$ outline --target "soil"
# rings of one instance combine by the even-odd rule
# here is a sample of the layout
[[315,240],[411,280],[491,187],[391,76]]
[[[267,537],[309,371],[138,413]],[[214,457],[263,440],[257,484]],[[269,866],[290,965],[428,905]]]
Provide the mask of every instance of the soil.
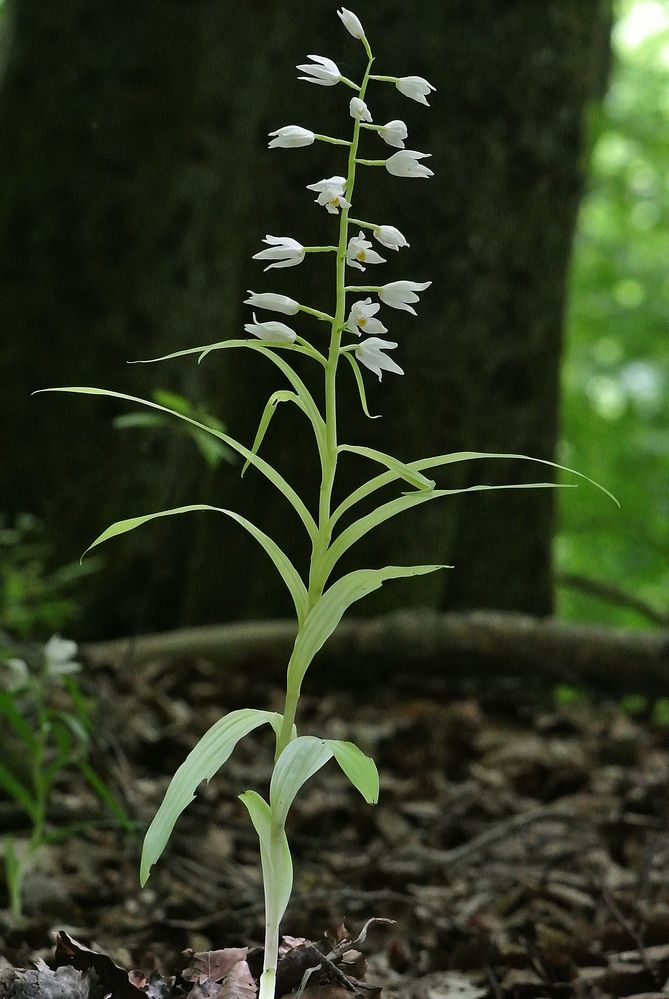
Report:
[[[376,759],[381,774],[381,803],[369,808],[332,763],[308,782],[292,810],[288,830],[295,867],[295,891],[281,930],[303,948],[307,939],[327,951],[349,934],[352,939],[372,916],[396,921],[372,925],[359,948],[367,957],[366,975],[355,944],[339,962],[350,981],[363,980],[378,989],[311,977],[303,999],[367,996],[385,999],[474,999],[478,997],[669,996],[669,731],[641,716],[630,717],[619,703],[590,698],[557,707],[551,690],[531,698],[498,677],[482,689],[445,694],[413,670],[388,677],[381,690],[326,691],[316,663],[300,708],[300,732],[353,740]],[[62,931],[58,963],[77,964],[78,941],[133,973],[134,987],[151,996],[195,995],[181,974],[196,953],[250,946],[249,964],[263,937],[263,903],[257,840],[237,795],[248,788],[266,791],[273,743],[270,731],[249,736],[178,821],[172,840],[143,891],[137,883],[141,840],[108,825],[92,824],[71,839],[45,847],[25,885],[25,921],[12,927],[6,912],[0,915],[0,943],[6,966],[28,968],[41,958],[53,966],[55,934]],[[227,676],[204,658],[175,665],[116,663],[87,672],[85,682],[99,705],[94,762],[142,830],[148,825],[173,773],[202,733],[227,710],[249,706],[281,710],[281,693],[253,670]],[[98,802],[74,773],[53,796],[52,828],[101,817]],[[5,826],[16,837],[27,832],[18,813],[4,803]],[[198,996],[216,995],[200,981]]]

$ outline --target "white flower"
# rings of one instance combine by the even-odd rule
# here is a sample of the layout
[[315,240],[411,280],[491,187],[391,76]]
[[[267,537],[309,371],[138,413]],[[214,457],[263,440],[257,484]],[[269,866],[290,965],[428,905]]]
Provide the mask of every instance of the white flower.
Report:
[[418,162],[418,160],[430,157],[432,155],[415,151],[403,149],[394,154],[385,161],[385,166],[387,170],[391,175],[403,178],[428,178],[434,175],[430,169]]
[[415,293],[424,291],[431,285],[431,281],[419,283],[403,280],[387,284],[378,290],[378,296],[384,304],[396,309],[407,311],[417,316],[417,314],[410,304],[419,301],[419,296]]
[[380,225],[373,228],[373,235],[381,244],[388,248],[398,251],[400,247],[410,246],[403,234],[395,227],[387,225]]
[[315,140],[315,134],[310,130],[294,125],[288,125],[268,133],[269,137],[275,136],[268,144],[268,148],[293,148],[307,146],[313,144]]
[[396,84],[396,88],[405,96],[425,105],[430,106],[426,98],[430,93],[437,89],[422,77],[414,76],[407,76],[399,79]]
[[290,237],[277,237],[268,235],[262,240],[270,247],[253,255],[253,259],[275,261],[264,268],[265,271],[275,267],[287,267],[294,266],[302,262],[305,256],[305,249],[303,245]]
[[408,135],[408,130],[406,124],[400,120],[392,120],[379,128],[378,132],[383,141],[392,146],[400,149],[404,149],[404,141]]
[[324,86],[332,86],[337,84],[341,78],[341,74],[335,62],[328,58],[316,55],[309,55],[308,58],[312,60],[312,63],[297,65],[298,70],[310,75],[297,77],[298,79]]
[[258,293],[248,290],[249,298],[244,301],[244,304],[281,313],[288,315],[295,315],[299,310],[299,303],[293,299],[283,295],[271,293]]
[[366,103],[358,97],[352,97],[349,106],[351,118],[358,119],[371,123],[372,121],[372,116]]
[[329,214],[338,214],[340,207],[350,208],[351,204],[344,196],[347,178],[336,176],[328,178],[307,186],[307,189],[318,192],[318,196],[315,200],[318,204],[325,207]]
[[361,39],[364,37],[364,29],[358,17],[353,12],[342,7],[337,13],[345,27],[354,38]]
[[77,652],[77,643],[71,640],[63,639],[58,635],[54,635],[48,641],[43,648],[45,671],[49,676],[56,677],[78,672],[81,666],[73,660]]
[[353,303],[347,320],[346,329],[355,335],[360,336],[362,332],[375,334],[388,332],[387,328],[382,324],[380,320],[373,318],[380,308],[378,303],[373,304],[371,298],[367,298]]
[[396,348],[399,344],[376,337],[371,337],[362,341],[355,349],[355,355],[362,364],[378,375],[381,382],[383,370],[400,374],[404,374],[403,370],[392,358],[385,356],[384,351]]
[[257,322],[255,313],[253,313],[253,323],[248,323],[244,325],[245,331],[261,339],[278,343],[291,342],[295,340],[296,336],[295,332],[289,327],[283,323],[278,321]]
[[365,271],[364,263],[371,264],[378,264],[386,262],[377,252],[373,250],[371,242],[364,238],[364,234],[361,230],[358,237],[352,237],[349,241],[347,252],[347,261],[350,266],[355,267],[361,270]]

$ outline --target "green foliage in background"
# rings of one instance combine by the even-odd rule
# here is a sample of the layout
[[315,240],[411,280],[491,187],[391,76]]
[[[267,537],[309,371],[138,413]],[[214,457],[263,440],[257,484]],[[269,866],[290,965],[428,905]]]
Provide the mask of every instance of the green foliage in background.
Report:
[[[606,103],[593,114],[589,189],[583,203],[571,279],[567,354],[564,367],[563,421],[564,435],[561,461],[587,471],[610,488],[621,501],[622,512],[609,507],[595,492],[581,491],[578,503],[564,503],[557,552],[559,570],[612,584],[665,614],[669,613],[669,213],[669,6],[662,0],[622,0],[613,37],[615,60]],[[560,589],[560,614],[569,618],[632,626],[649,626],[639,612],[566,588]]]

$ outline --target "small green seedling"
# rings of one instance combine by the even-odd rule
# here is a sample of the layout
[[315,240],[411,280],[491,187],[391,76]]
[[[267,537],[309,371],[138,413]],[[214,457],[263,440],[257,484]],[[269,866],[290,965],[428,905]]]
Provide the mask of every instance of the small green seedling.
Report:
[[48,819],[49,804],[54,787],[65,771],[75,768],[79,771],[116,822],[127,831],[133,831],[134,827],[121,805],[89,762],[91,722],[90,709],[75,679],[80,666],[74,659],[77,647],[74,642],[54,636],[42,648],[34,665],[16,657],[0,662],[0,716],[4,722],[3,749],[0,765],[0,786],[27,816],[31,830],[28,843],[18,842],[7,836],[4,840],[4,863],[10,910],[15,920],[22,918],[22,883],[39,850],[46,844],[76,835],[90,822],[50,829]]
[[[458,462],[526,456],[469,451],[428,457],[408,462],[362,444],[339,441],[337,383],[341,365],[353,373],[362,409],[370,418],[361,366],[381,378],[384,371],[402,376],[403,370],[390,355],[399,342],[382,338],[388,331],[378,314],[382,307],[416,316],[414,306],[432,282],[404,280],[387,283],[351,284],[348,275],[387,262],[374,247],[398,253],[409,245],[403,233],[385,221],[367,219],[358,207],[357,174],[382,169],[397,178],[428,179],[433,173],[423,164],[428,154],[404,148],[408,129],[401,119],[377,125],[367,100],[368,88],[392,86],[404,97],[425,105],[434,87],[420,76],[398,77],[371,73],[375,59],[359,18],[344,7],[337,13],[346,30],[361,44],[366,60],[359,83],[344,77],[331,59],[316,55],[299,67],[302,80],[321,86],[342,85],[354,92],[345,109],[351,130],[347,139],[323,134],[292,124],[271,131],[269,147],[283,149],[325,144],[339,160],[336,173],[307,186],[337,226],[332,245],[306,245],[291,236],[267,235],[255,259],[265,262],[265,270],[301,265],[305,260],[332,262],[334,309],[329,312],[276,292],[250,292],[244,304],[288,317],[301,316],[305,327],[300,333],[282,321],[254,319],[243,327],[250,338],[229,338],[213,344],[189,348],[156,360],[195,354],[202,360],[217,351],[249,350],[275,365],[289,384],[268,398],[251,448],[175,407],[100,388],[72,387],[49,390],[112,397],[168,414],[217,438],[244,459],[243,472],[252,465],[291,506],[311,544],[309,573],[303,578],[287,554],[266,532],[235,511],[200,503],[126,519],[112,525],[94,541],[90,548],[160,518],[196,511],[212,511],[236,522],[261,545],[285,584],[295,606],[297,634],[288,665],[284,708],[281,714],[249,708],[228,713],[205,734],[176,773],[146,835],[141,862],[141,882],[146,884],[151,868],[162,853],[179,816],[193,799],[200,783],[213,777],[242,738],[266,723],[274,729],[277,751],[267,799],[251,789],[240,795],[259,838],[265,892],[266,933],[259,999],[274,999],[280,924],[291,894],[293,875],[285,824],[290,807],[302,785],[333,758],[367,802],[376,803],[380,786],[375,763],[352,743],[298,734],[295,723],[302,685],[310,665],[350,606],[389,581],[448,569],[437,564],[357,569],[333,579],[342,557],[371,530],[406,510],[459,493],[501,488],[555,488],[553,482],[503,486],[481,484],[464,489],[440,488],[426,473]],[[258,454],[269,425],[281,405],[296,406],[307,422],[320,463],[320,490],[308,505],[275,467]],[[355,454],[381,469],[334,507],[333,491],[338,463]],[[387,486],[404,490],[361,516],[355,508]],[[316,397],[290,362],[296,357],[312,366],[321,387]],[[359,151],[362,138],[395,150],[382,158],[363,158]],[[528,459],[558,469],[551,461]]]

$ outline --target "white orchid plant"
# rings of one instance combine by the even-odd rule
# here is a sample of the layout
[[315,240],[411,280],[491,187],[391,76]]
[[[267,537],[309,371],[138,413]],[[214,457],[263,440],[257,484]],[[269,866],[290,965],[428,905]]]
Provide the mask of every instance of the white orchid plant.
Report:
[[[389,353],[398,347],[398,341],[383,338],[389,331],[379,316],[382,306],[416,315],[414,306],[432,282],[408,280],[361,286],[348,283],[347,272],[386,263],[371,240],[396,253],[410,245],[396,226],[351,217],[356,198],[356,177],[359,167],[382,167],[398,178],[430,178],[433,173],[422,162],[429,154],[404,148],[409,129],[401,119],[375,125],[367,96],[370,85],[392,85],[404,96],[424,105],[435,87],[419,76],[399,77],[372,74],[374,57],[360,19],[343,7],[337,13],[344,27],[363,47],[367,62],[359,84],[344,77],[331,59],[314,54],[300,67],[301,79],[320,86],[343,85],[355,91],[348,108],[353,122],[351,138],[338,138],[290,124],[269,133],[269,148],[294,149],[322,142],[344,149],[347,171],[307,185],[318,205],[337,218],[338,236],[332,246],[308,246],[289,236],[267,235],[255,259],[266,262],[265,271],[301,265],[311,253],[330,255],[334,267],[334,310],[329,313],[277,292],[250,292],[244,303],[258,310],[296,318],[300,313],[317,321],[315,335],[299,332],[283,321],[254,317],[243,327],[252,339],[229,339],[156,358],[160,361],[191,354],[203,358],[219,350],[250,349],[276,365],[290,387],[276,390],[267,401],[251,448],[224,433],[154,402],[99,388],[73,387],[46,390],[113,397],[166,412],[217,437],[259,471],[291,505],[312,546],[308,574],[304,579],[288,556],[269,535],[236,511],[199,503],[119,521],[103,532],[88,549],[159,518],[208,509],[231,518],[255,539],[270,558],[293,599],[298,629],[288,665],[284,708],[280,714],[251,708],[229,712],[207,731],[177,771],[146,834],[141,861],[140,883],[146,884],[152,865],[160,858],[180,814],[193,799],[200,783],[213,777],[242,738],[266,723],[274,729],[276,746],[268,799],[251,789],[239,795],[259,836],[266,911],[264,965],[259,988],[260,999],[274,999],[280,924],[292,893],[293,871],[286,831],[287,814],[301,786],[332,758],[369,804],[378,800],[379,782],[376,764],[353,743],[298,734],[295,722],[302,685],[308,668],[350,606],[389,580],[417,576],[450,567],[439,564],[358,569],[330,581],[341,557],[367,533],[392,517],[429,501],[468,491],[504,488],[553,487],[551,481],[505,486],[480,484],[466,489],[440,488],[423,473],[437,467],[484,458],[525,458],[558,468],[554,463],[521,455],[457,452],[406,462],[366,446],[339,442],[337,388],[341,361],[352,368],[362,409],[370,417],[360,364],[382,379],[382,372],[405,373]],[[317,508],[314,513],[275,467],[260,456],[259,450],[274,413],[283,402],[296,406],[310,425],[320,461],[321,479]],[[338,461],[351,452],[382,468],[333,508],[332,497]],[[289,361],[296,353],[310,360],[323,382],[324,409]],[[396,482],[408,490],[340,527],[341,521],[363,501]],[[377,139],[398,150],[386,158],[362,159],[359,149],[364,132],[375,132]],[[329,345],[324,348],[323,326],[329,333]]]

